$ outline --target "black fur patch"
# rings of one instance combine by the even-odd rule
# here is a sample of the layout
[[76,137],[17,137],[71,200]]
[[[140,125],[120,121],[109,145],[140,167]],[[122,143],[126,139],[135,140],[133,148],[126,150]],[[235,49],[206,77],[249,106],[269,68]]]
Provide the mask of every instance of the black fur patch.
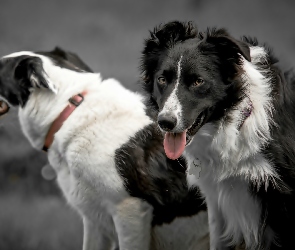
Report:
[[57,46],[55,49],[49,52],[36,52],[37,54],[44,55],[52,59],[55,64],[60,67],[69,69],[75,71],[80,72],[84,71],[89,72],[93,72],[91,68],[82,61],[74,52],[65,51]]
[[45,87],[48,86],[46,80],[43,75],[44,75],[42,64],[42,60],[37,57],[28,56],[24,55],[24,56],[5,58],[0,61],[0,95],[4,97],[11,104],[16,106],[19,105],[23,107],[26,103],[29,97],[30,93],[29,89],[36,86],[38,87],[41,85]]
[[174,161],[167,158],[164,152],[163,145],[163,137],[157,129],[156,125],[152,124],[139,131],[129,142],[123,145],[120,149],[116,150],[115,156],[116,166],[119,173],[123,178],[125,187],[131,196],[138,197],[150,203],[154,208],[154,215],[153,224],[160,224],[170,222],[177,216],[188,216],[196,214],[198,211],[206,209],[198,189],[189,189],[186,180],[186,171],[187,167],[186,160],[182,157]]

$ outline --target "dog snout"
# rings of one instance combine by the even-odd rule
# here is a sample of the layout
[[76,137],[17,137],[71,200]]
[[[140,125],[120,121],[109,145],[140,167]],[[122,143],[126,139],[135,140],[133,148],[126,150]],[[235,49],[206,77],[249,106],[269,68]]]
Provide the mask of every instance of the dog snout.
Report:
[[174,129],[177,123],[177,119],[174,114],[170,113],[165,113],[167,114],[159,114],[158,117],[158,123],[161,128],[166,131],[170,131]]

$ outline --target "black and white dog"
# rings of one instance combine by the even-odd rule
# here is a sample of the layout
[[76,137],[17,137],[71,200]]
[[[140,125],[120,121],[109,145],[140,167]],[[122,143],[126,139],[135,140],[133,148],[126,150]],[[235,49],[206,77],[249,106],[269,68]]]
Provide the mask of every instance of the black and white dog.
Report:
[[[177,160],[171,160],[166,157],[162,145],[162,135],[147,113],[142,96],[126,89],[114,79],[103,80],[99,74],[91,73],[89,68],[74,54],[57,49],[50,52],[19,52],[8,55],[0,59],[0,83],[1,113],[9,111],[5,103],[19,107],[19,117],[22,130],[34,148],[48,150],[48,160],[57,173],[59,184],[68,202],[79,211],[83,219],[84,227],[84,238],[83,249],[95,249],[146,250],[150,248],[151,229],[153,225],[170,222],[177,216],[194,215],[205,208],[203,202],[197,189],[188,189],[186,178],[186,160],[182,156]],[[206,224],[203,232],[199,234],[204,236],[206,232]],[[206,222],[206,212],[202,215]]]
[[166,155],[172,159],[177,159],[185,150],[202,169],[199,180],[192,175],[188,175],[190,186],[198,185],[205,197],[208,209],[211,249],[224,249],[232,245],[244,244],[247,249],[295,249],[295,191],[295,81],[290,72],[284,74],[277,65],[277,61],[267,46],[258,44],[256,39],[245,38],[236,41],[225,29],[210,29],[199,33],[192,23],[183,23],[175,21],[155,28],[145,42],[141,64],[144,89],[150,98],[149,105],[159,126],[165,134],[164,144]]

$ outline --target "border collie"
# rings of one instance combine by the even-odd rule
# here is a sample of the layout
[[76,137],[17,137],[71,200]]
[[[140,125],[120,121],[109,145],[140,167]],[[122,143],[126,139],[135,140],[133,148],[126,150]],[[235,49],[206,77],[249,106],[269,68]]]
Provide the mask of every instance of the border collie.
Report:
[[177,216],[193,215],[206,208],[197,188],[188,189],[186,177],[186,161],[183,156],[174,161],[166,157],[162,145],[162,135],[147,113],[142,96],[126,89],[114,79],[103,80],[99,74],[91,73],[89,68],[74,54],[56,49],[50,52],[19,52],[8,55],[0,59],[0,81],[1,111],[4,115],[8,110],[6,104],[19,107],[19,118],[22,130],[34,148],[48,150],[48,160],[57,173],[58,182],[68,202],[79,212],[83,219],[84,229],[83,249],[99,249],[142,250],[149,249],[152,226],[171,221]]
[[268,47],[251,38],[235,39],[224,29],[212,28],[200,33],[191,22],[183,22],[174,21],[155,28],[145,42],[141,64],[144,88],[149,98],[150,109],[154,114],[154,118],[165,135],[164,144],[166,155],[171,159],[176,159],[185,151],[202,169],[199,180],[192,174],[188,174],[188,182],[193,186],[199,186],[206,200],[208,211],[210,235],[210,249],[225,249],[231,246],[242,244],[248,249],[295,249],[295,198],[294,194],[295,182],[295,105],[294,78],[290,72],[285,73],[278,67],[276,58]]

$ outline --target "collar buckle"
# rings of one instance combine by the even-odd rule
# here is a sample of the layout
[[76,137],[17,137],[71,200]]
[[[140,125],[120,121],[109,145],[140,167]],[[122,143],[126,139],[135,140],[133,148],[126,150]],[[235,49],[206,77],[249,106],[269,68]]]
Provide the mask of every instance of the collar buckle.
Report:
[[71,103],[75,106],[77,107],[84,101],[84,97],[83,95],[79,93],[79,94],[76,95],[70,98],[69,101]]

